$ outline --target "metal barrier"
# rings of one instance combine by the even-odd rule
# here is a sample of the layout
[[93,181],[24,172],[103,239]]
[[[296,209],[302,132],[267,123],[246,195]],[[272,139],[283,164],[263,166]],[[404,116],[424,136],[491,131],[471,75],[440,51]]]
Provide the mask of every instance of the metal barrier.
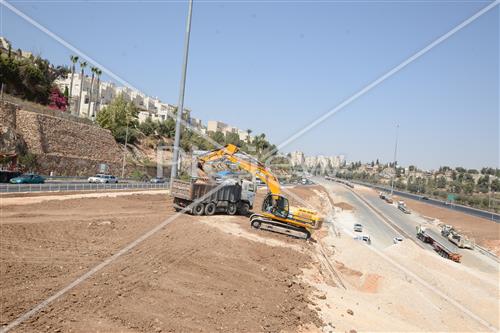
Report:
[[146,189],[169,189],[169,184],[168,180],[164,183],[118,183],[114,184],[84,183],[56,183],[34,184],[0,184],[0,193],[18,193],[41,192],[53,192],[76,191],[91,191],[114,190]]

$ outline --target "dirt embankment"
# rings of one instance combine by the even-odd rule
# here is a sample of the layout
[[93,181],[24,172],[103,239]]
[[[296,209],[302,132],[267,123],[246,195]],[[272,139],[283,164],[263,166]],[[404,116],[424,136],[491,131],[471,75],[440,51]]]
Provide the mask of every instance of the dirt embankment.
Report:
[[[323,324],[308,300],[313,289],[301,280],[302,269],[310,266],[312,259],[304,248],[305,242],[267,233],[263,234],[250,229],[247,218],[222,216],[200,218],[181,214],[178,219],[98,273],[75,288],[19,327],[18,331],[33,332],[75,331],[80,332],[114,331],[171,332],[199,331],[246,332],[269,331],[297,331],[305,327],[318,327]],[[1,307],[0,324],[5,325],[27,310],[56,292],[173,214],[169,198],[164,195],[132,195],[126,196],[49,201],[33,204],[2,207],[0,257],[0,301]],[[221,223],[230,223],[234,227],[231,233]],[[238,233],[251,235],[254,239],[239,237]],[[216,226],[211,223],[219,219],[224,221]]]
[[415,200],[408,199],[395,196],[395,200],[404,200],[408,207],[412,210],[426,217],[437,219],[442,223],[451,225],[461,233],[469,237],[474,239],[476,243],[489,249],[490,249],[500,257],[500,224],[483,218],[473,216],[445,208],[438,207]]

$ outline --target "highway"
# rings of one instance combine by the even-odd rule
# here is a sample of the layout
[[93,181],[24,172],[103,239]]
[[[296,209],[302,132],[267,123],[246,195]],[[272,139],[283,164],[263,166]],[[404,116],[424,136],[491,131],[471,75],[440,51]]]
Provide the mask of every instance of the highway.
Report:
[[[425,200],[422,200],[423,195],[419,194],[415,194],[397,190],[392,191],[397,195],[408,198],[421,201],[426,203],[445,208],[458,211],[475,216],[495,221],[495,222],[500,223],[500,214],[461,205],[455,204],[451,204],[445,201],[429,198]],[[383,186],[372,184],[351,180],[351,183],[373,188],[382,191],[390,192],[390,188]]]
[[[389,204],[379,198],[377,193],[369,188],[357,185],[352,189],[344,185],[317,177],[312,180],[323,186],[340,200],[348,203],[354,207],[354,215],[359,222],[365,227],[365,233],[369,234],[372,241],[372,245],[380,249],[393,245],[393,238],[399,236],[406,239],[410,239],[419,246],[435,253],[433,249],[429,244],[425,244],[416,238],[416,226],[420,224],[427,223],[425,219],[417,214],[405,214],[397,208],[396,204]],[[449,248],[457,252],[462,255],[462,264],[488,272],[498,272],[498,262],[491,258],[475,250],[461,249],[432,229],[427,229],[430,233]],[[352,222],[342,225],[352,231]]]

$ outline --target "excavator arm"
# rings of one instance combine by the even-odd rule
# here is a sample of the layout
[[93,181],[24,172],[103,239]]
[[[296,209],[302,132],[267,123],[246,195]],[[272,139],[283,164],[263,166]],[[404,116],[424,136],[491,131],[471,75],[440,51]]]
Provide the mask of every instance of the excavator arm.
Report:
[[[220,149],[215,150],[203,155],[198,158],[198,168],[204,171],[203,167],[205,163],[217,161],[224,159],[236,164],[242,169],[261,179],[268,187],[270,192],[275,196],[281,195],[281,188],[278,179],[270,171],[266,169],[265,165],[251,157],[251,156],[239,151],[238,147],[229,143],[228,145]],[[241,156],[236,155],[238,152]]]

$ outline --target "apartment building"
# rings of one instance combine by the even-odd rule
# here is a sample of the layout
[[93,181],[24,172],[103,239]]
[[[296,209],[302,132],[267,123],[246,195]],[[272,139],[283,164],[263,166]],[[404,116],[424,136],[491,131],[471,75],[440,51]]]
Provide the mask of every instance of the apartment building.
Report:
[[249,139],[251,140],[252,138],[247,131],[239,129],[239,128],[232,126],[229,125],[219,121],[217,121],[211,120],[207,122],[207,132],[221,132],[225,134],[229,133],[233,133],[238,134],[240,140],[241,140],[245,141]]

